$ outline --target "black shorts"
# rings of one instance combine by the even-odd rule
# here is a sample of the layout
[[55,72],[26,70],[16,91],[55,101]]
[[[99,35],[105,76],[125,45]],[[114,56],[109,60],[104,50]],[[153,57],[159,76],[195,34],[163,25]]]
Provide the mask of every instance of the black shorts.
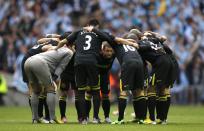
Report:
[[149,84],[149,74],[147,66],[144,66],[144,88],[147,88]]
[[100,74],[100,89],[102,94],[109,94],[110,90],[110,88],[109,83],[110,85],[109,81],[109,77],[108,73],[104,73],[106,74]]
[[82,90],[97,90],[101,89],[99,87],[99,78],[98,67],[95,66],[97,65],[87,64],[80,64],[75,66],[75,75],[76,85],[79,91]]
[[76,89],[76,85],[75,81],[61,81],[60,88],[61,91],[68,91],[71,87],[72,90],[76,90],[77,88]]
[[77,88],[76,89],[76,84],[75,80],[74,71],[68,71],[70,72],[66,71],[68,72],[63,71],[63,72],[60,77],[61,77],[61,80],[60,89],[66,91],[64,90],[68,91],[71,87],[71,89],[76,90]]
[[144,84],[144,71],[143,62],[139,60],[129,60],[131,61],[123,62],[123,63],[121,67],[121,74],[122,86],[122,90],[134,90],[138,88],[143,88]]
[[149,83],[150,81],[150,85],[155,86],[158,88],[164,87],[168,87],[169,85],[168,83],[169,75],[171,71],[172,62],[169,59],[168,55],[163,55],[165,56],[160,56],[154,65],[152,65],[152,70],[150,79]]
[[179,67],[178,63],[176,59],[173,55],[168,55],[169,59],[171,62],[171,68],[168,74],[168,78],[167,83],[169,86],[173,87],[174,82],[177,80],[179,73]]

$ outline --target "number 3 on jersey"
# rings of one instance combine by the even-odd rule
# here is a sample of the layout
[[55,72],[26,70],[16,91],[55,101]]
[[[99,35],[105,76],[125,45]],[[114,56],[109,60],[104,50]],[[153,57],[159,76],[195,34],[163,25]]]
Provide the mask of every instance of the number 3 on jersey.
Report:
[[136,49],[134,47],[127,45],[123,45],[123,47],[125,50],[125,52],[131,51],[135,51]]
[[86,35],[85,38],[85,43],[86,45],[82,48],[85,50],[89,50],[91,46],[91,42],[92,38],[90,35]]

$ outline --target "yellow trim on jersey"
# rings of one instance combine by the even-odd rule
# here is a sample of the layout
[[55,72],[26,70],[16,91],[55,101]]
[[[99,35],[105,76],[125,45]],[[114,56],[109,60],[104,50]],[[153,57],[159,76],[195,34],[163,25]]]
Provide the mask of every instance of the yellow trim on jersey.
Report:
[[159,97],[159,101],[167,101],[167,97],[165,96],[161,96],[163,97]]
[[144,96],[141,96],[133,98],[132,102],[133,101],[138,101],[142,99],[146,99],[145,98]]
[[61,96],[60,95],[59,100],[66,101],[66,97]]
[[122,80],[120,78],[120,85],[119,85],[121,93],[123,91],[122,88]]
[[119,96],[120,99],[127,99],[127,96]]
[[155,86],[155,81],[156,77],[155,79],[155,74],[153,74],[152,79],[152,86]]

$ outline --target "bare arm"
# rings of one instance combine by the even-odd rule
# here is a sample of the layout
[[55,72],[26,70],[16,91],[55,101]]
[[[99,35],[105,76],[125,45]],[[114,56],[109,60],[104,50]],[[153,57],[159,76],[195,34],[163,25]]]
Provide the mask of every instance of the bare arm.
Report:
[[55,49],[56,50],[62,47],[67,43],[68,43],[67,39],[64,39],[60,41]]
[[38,44],[42,44],[51,40],[59,41],[59,38],[42,38],[37,41]]
[[148,33],[154,36],[163,41],[166,41],[167,39],[167,37],[163,35],[161,35],[158,33],[150,31],[147,31],[143,34],[146,35],[144,34],[148,35]]
[[46,34],[46,38],[60,38],[61,35],[57,34]]
[[115,37],[115,39],[113,40],[115,40],[117,44],[123,44],[132,46],[138,49],[140,47],[138,45],[134,40],[130,39],[124,39],[119,37]]

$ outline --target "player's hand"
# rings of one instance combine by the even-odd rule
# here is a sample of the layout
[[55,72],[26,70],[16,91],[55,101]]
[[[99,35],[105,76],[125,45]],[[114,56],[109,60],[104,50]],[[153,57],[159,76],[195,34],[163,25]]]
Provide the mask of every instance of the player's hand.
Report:
[[134,46],[137,50],[139,47],[139,45],[138,44],[134,42],[133,44],[133,48]]
[[144,36],[151,36],[153,34],[150,32],[144,32]]
[[137,42],[135,40],[131,39],[125,39],[131,42]]
[[89,32],[91,32],[92,31],[94,27],[92,26],[85,26],[87,27],[83,27],[83,29]]

